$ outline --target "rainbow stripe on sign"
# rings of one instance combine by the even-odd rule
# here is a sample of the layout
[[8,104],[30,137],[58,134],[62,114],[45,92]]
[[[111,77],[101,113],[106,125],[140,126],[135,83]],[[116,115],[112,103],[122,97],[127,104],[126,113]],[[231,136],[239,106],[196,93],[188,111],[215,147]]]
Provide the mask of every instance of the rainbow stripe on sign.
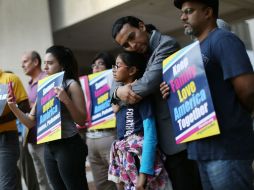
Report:
[[183,55],[187,53],[189,51],[194,47],[196,46],[196,43],[194,43],[181,49],[170,56],[164,60],[162,64],[163,68],[163,73],[165,73],[169,68],[173,66],[173,64],[183,57]]
[[177,144],[186,142],[202,138],[207,137],[207,133],[210,136],[214,135],[219,134],[216,127],[218,124],[217,119],[215,113],[213,113],[207,116],[197,123],[189,128],[185,131],[176,137],[176,142]]
[[64,76],[64,72],[60,72],[45,78],[41,80],[40,79],[38,83],[37,96],[37,113],[36,117],[37,125],[37,144],[43,143],[59,139],[61,139],[61,112],[60,103],[59,99],[55,97],[54,87],[61,86],[62,86],[63,76]]
[[111,99],[110,98],[110,89],[112,81],[112,69],[108,70],[96,73],[86,76],[81,77],[81,83],[84,91],[87,104],[87,109],[89,114],[88,118],[89,120],[87,123],[87,127],[89,127],[89,130],[94,129],[98,129],[115,128],[116,126],[116,121],[114,112],[110,103]]

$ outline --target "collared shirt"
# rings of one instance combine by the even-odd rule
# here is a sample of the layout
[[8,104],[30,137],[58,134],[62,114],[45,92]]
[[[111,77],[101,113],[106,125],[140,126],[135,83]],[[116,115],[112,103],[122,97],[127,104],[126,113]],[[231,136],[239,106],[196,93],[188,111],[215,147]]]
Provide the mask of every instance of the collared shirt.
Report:
[[44,78],[45,76],[46,78],[46,73],[42,71],[35,80],[32,80],[32,79],[29,81],[27,90],[30,106],[31,108],[32,106],[35,102],[37,97],[37,91],[38,81]]
[[[32,80],[32,79],[29,81],[27,90],[29,102],[31,109],[32,107],[36,101],[37,95],[37,93],[38,81],[42,79],[47,76],[45,72],[42,71],[35,80]],[[30,129],[29,132],[27,139],[28,143],[36,143],[36,137],[37,129],[38,128],[34,127]]]

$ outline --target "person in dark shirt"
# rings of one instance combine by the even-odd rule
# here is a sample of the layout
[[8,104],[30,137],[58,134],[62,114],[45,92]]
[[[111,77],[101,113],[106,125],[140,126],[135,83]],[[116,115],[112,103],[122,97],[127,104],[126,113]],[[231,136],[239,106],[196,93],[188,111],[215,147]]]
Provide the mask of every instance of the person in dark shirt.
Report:
[[[252,117],[254,109],[254,73],[250,61],[243,43],[237,36],[230,32],[222,29],[217,28],[216,21],[218,17],[219,0],[174,0],[174,5],[181,10],[181,14],[180,18],[184,25],[184,30],[185,34],[194,36],[200,43],[201,52],[213,102],[217,117],[221,133],[220,135],[214,136],[193,141],[188,143],[188,157],[198,163],[200,173],[203,187],[206,190],[210,189],[219,190],[231,189],[234,190],[253,190],[253,173],[251,165],[254,158],[254,135],[252,127]],[[161,89],[164,99],[170,93],[168,87],[162,84]]]

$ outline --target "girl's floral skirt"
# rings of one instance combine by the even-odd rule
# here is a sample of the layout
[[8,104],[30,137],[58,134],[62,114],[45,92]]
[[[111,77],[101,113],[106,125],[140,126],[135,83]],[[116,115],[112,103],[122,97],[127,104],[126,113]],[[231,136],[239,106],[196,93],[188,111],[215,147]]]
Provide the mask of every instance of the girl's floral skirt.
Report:
[[[117,140],[112,143],[110,155],[110,162],[108,176],[108,180],[112,181],[116,183],[124,183],[124,190],[135,190],[135,186],[137,183],[139,172],[139,167],[142,154],[143,136],[134,134],[122,140]],[[172,186],[162,162],[160,154],[158,150],[157,153],[156,158],[154,166],[154,171],[155,171],[153,176],[148,176],[145,190],[172,190]]]

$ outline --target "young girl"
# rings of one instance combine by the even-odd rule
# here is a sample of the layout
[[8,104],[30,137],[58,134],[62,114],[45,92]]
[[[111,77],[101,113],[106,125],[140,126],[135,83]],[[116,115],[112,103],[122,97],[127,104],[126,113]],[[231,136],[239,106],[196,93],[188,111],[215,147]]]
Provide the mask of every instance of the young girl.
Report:
[[[155,122],[152,111],[151,104],[148,98],[147,98],[134,105],[129,105],[121,106],[118,111],[115,105],[113,110],[117,110],[116,114],[117,128],[117,135],[118,139],[112,144],[111,151],[109,173],[108,179],[117,183],[119,189],[132,190],[142,190],[146,189],[153,190],[171,189],[171,184],[169,181],[166,171],[163,167],[163,163],[161,162],[160,157],[156,149],[157,141]],[[146,66],[146,61],[143,55],[132,52],[124,52],[119,54],[116,60],[116,63],[113,67],[113,75],[115,80],[124,84],[129,84],[134,82],[134,81],[142,76]]]
[[[45,72],[50,75],[63,71],[65,71],[63,82],[63,87],[55,87],[55,92],[56,96],[61,102],[62,139],[45,143],[45,154],[44,156],[47,174],[52,185],[55,190],[84,190],[88,189],[85,172],[85,162],[86,158],[85,149],[85,145],[78,133],[76,126],[76,123],[84,126],[86,117],[84,96],[81,89],[78,78],[78,66],[71,50],[62,46],[52,46],[46,50],[45,61]],[[20,109],[16,107],[16,103],[14,97],[13,98],[9,92],[8,103],[10,108],[20,121],[29,128],[31,128],[36,125],[36,104],[28,115],[22,112]]]

